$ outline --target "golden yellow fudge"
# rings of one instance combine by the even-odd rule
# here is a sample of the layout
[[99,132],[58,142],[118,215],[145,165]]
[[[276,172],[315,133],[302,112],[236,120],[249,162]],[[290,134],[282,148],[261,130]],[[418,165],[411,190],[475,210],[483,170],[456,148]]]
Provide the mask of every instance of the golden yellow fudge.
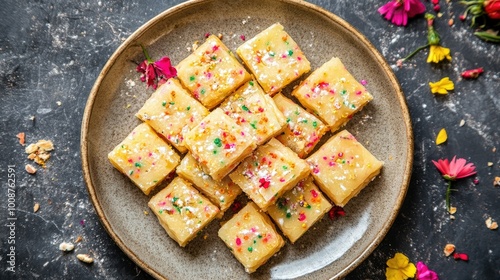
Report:
[[148,124],[142,123],[135,128],[129,135],[108,154],[108,158],[115,168],[127,176],[148,196],[151,190],[167,177],[171,171],[173,171],[179,163],[180,158],[173,148],[160,137],[156,133]]
[[293,243],[300,237],[314,224],[324,216],[333,206],[328,202],[314,183],[312,177],[308,178],[300,182],[292,189],[279,198],[275,204],[269,207],[267,212],[276,223],[282,231],[289,239]]
[[251,199],[262,209],[266,211],[267,207],[274,203],[277,199],[287,191],[292,188],[301,180],[307,177],[310,173],[310,169],[306,161],[300,158],[290,149],[274,138],[267,143],[257,148],[252,155],[247,158],[240,164],[236,170],[229,175],[233,182],[237,184],[247,195]]
[[350,120],[352,115],[362,109],[367,103],[373,99],[372,95],[349,73],[339,58],[334,57],[317,69],[297,87],[293,90],[292,95],[296,97],[303,106],[307,108],[325,122],[330,128],[333,133]]
[[193,156],[200,164],[205,173],[209,174],[215,181],[220,181],[256,148],[256,144],[250,135],[243,130],[232,118],[228,116],[219,108],[213,111],[195,127],[185,135],[185,144]]
[[205,106],[210,109],[216,106],[241,85],[252,77],[238,61],[227,47],[215,36],[212,35],[207,38],[205,42],[201,45],[190,55],[179,63],[176,68],[178,77],[184,86],[190,90],[193,96]]
[[166,139],[183,154],[186,150],[184,143],[184,135],[192,128],[202,121],[202,119],[209,114],[208,110],[191,96],[187,90],[185,90],[177,79],[169,79],[166,83],[161,85],[145,103],[135,116],[147,123],[158,133]]
[[265,213],[262,213],[254,203],[250,202],[223,225],[219,230],[218,235],[225,243],[229,248],[233,254],[244,267],[246,272],[251,273],[255,271],[272,257],[285,243],[283,239],[277,232],[273,224]]
[[220,208],[221,212],[225,212],[234,201],[238,195],[243,191],[235,184],[231,180],[227,175],[221,182],[216,182],[207,174],[203,170],[199,164],[189,152],[182,160],[176,170],[177,174],[193,183],[195,187],[201,191],[205,195],[216,205]]
[[312,151],[323,135],[328,131],[328,127],[319,119],[305,110],[299,105],[284,96],[280,93],[279,93],[273,97],[273,98],[280,111],[284,114],[287,124],[286,128],[284,129],[284,133],[275,138],[290,148],[302,158],[303,158]]
[[313,154],[306,159],[312,169],[312,174],[316,182],[327,196],[338,206],[344,207],[350,199],[357,195],[364,187],[378,175],[384,163],[375,158],[362,144],[357,141],[353,135],[346,130],[343,130],[335,135],[330,139]]
[[266,93],[273,95],[305,73],[310,72],[310,63],[298,45],[290,36],[279,23],[275,23],[246,42],[237,48],[237,53],[250,70],[261,85]]
[[286,120],[283,114],[278,108],[272,98],[264,92],[257,82],[251,80],[245,84],[223,102],[220,107],[225,113],[236,121],[247,133],[251,134],[259,146],[278,134],[285,128]]
[[148,204],[152,211],[157,217],[160,223],[170,237],[176,241],[182,248],[196,236],[199,231],[205,227],[208,223],[214,219],[219,212],[219,209],[203,196],[185,180],[176,176],[168,186],[152,197]]

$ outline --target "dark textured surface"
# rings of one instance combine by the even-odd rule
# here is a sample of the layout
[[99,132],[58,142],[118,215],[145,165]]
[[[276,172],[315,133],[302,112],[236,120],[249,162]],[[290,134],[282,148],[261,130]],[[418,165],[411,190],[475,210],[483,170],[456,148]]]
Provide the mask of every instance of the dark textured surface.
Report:
[[[54,0],[50,1],[19,1],[1,0],[0,21],[0,153],[0,217],[3,225],[8,223],[8,177],[15,173],[15,231],[16,273],[6,271],[9,251],[9,227],[1,226],[0,279],[147,279],[151,278],[123,254],[103,229],[89,200],[82,176],[79,145],[81,119],[89,92],[99,72],[111,54],[134,30],[162,11],[183,1],[97,1],[81,2]],[[426,42],[426,21],[421,17],[411,20],[407,27],[396,27],[384,20],[376,11],[383,1],[343,1],[310,1],[344,18],[368,38],[393,67],[407,98],[415,134],[415,162],[409,191],[400,213],[389,233],[376,250],[345,279],[384,279],[385,262],[397,252],[405,253],[412,262],[424,261],[444,279],[500,279],[500,232],[487,229],[484,222],[488,216],[500,221],[499,199],[500,189],[492,186],[494,176],[500,176],[500,151],[493,152],[494,148],[500,149],[500,46],[482,42],[472,35],[472,29],[457,19],[463,8],[460,4],[441,1],[443,17],[436,19],[436,27],[441,35],[443,45],[451,48],[454,61],[435,66],[425,63],[427,51],[421,52],[401,68],[395,66],[396,60]],[[431,159],[450,158],[454,155],[466,158],[478,166],[478,175],[453,183],[459,191],[452,194],[452,202],[458,209],[455,220],[450,220],[444,209],[444,182],[432,164]],[[35,176],[25,173],[24,166],[29,162],[15,135],[25,131],[27,144],[43,139],[51,139],[56,147],[45,169],[40,169]],[[456,89],[448,96],[432,96],[427,82],[438,80],[447,75],[455,82]],[[445,243],[455,243],[458,251],[468,253],[469,263],[442,256]],[[477,80],[470,81],[459,78],[461,70],[483,66],[486,72]],[[57,247],[61,242],[73,240],[78,236],[84,237],[74,253],[62,254]],[[447,143],[438,147],[433,143],[440,128],[446,128],[449,136]],[[76,259],[75,254],[89,252],[96,258],[94,264],[87,266]],[[40,203],[40,211],[33,213],[34,202]],[[447,25],[450,17],[456,21],[452,27]],[[424,2],[429,10],[433,9],[430,2]],[[465,126],[459,127],[460,120],[465,120]],[[9,172],[12,165],[15,172]]]

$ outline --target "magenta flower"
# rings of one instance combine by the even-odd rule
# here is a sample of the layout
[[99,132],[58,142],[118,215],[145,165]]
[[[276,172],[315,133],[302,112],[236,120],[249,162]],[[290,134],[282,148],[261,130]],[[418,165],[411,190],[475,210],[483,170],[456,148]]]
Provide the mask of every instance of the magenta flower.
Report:
[[153,61],[149,56],[148,52],[145,48],[141,46],[146,59],[139,64],[135,70],[141,74],[140,78],[142,82],[146,82],[147,86],[150,86],[156,89],[158,85],[162,84],[170,78],[175,77],[177,73],[176,69],[172,66],[169,57],[163,57],[157,61]]
[[418,0],[392,0],[378,9],[378,12],[386,18],[384,19],[390,20],[394,24],[401,26],[406,26],[409,18],[414,17],[425,12],[425,6]]
[[448,184],[446,194],[446,206],[448,211],[450,211],[450,205],[449,198],[451,190],[451,182],[457,179],[465,178],[476,174],[475,167],[473,163],[469,163],[463,158],[456,159],[456,156],[454,156],[450,163],[447,158],[443,160],[439,159],[436,163],[436,161],[432,160],[433,163],[440,172],[444,179],[448,181]]
[[439,280],[438,276],[437,276],[436,272],[433,271],[428,269],[428,267],[422,262],[418,262],[417,264],[417,268],[416,279],[419,280]]
[[433,163],[443,176],[447,180],[454,181],[458,179],[464,178],[476,174],[475,167],[473,163],[469,163],[463,158],[456,159],[456,156],[454,156],[450,163],[447,159],[442,160],[440,158],[437,162],[433,160]]

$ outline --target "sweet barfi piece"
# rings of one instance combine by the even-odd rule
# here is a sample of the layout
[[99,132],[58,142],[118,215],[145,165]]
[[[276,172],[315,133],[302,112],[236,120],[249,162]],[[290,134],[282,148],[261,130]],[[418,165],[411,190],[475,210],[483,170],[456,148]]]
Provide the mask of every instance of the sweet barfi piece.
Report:
[[257,144],[261,145],[271,138],[281,133],[286,124],[286,120],[283,114],[278,108],[272,98],[264,92],[257,82],[251,80],[245,84],[223,102],[220,107],[226,114],[232,118],[248,133],[253,136]]
[[257,148],[252,155],[247,158],[240,164],[236,170],[229,175],[232,180],[262,209],[266,211],[267,207],[276,202],[276,199],[292,188],[301,180],[307,177],[310,173],[310,169],[306,161],[301,159],[290,149],[274,138],[267,143]]
[[129,135],[108,154],[108,158],[115,168],[127,176],[148,196],[151,190],[167,177],[176,167],[179,163],[180,157],[171,146],[160,137],[156,133],[148,124],[142,123],[135,128]]
[[353,135],[346,130],[343,130],[331,138],[312,155],[306,159],[311,166],[312,170],[312,174],[316,182],[327,196],[338,206],[344,207],[350,199],[354,197],[371,181],[378,175],[384,163],[375,158],[362,144],[357,141]]
[[205,42],[201,45],[190,55],[179,63],[176,68],[178,77],[184,86],[190,90],[193,96],[209,109],[213,108],[221,102],[230,94],[245,82],[249,80],[251,77],[244,67],[240,64],[229,49],[215,36],[212,35],[207,38]]
[[310,72],[310,63],[296,42],[290,36],[279,23],[276,23],[260,33],[237,48],[237,53],[253,74],[261,85],[266,93],[273,95],[305,73]]
[[273,224],[267,215],[261,212],[254,203],[250,202],[221,227],[218,232],[219,237],[225,242],[233,254],[244,267],[246,272],[250,273],[254,272],[283,247],[285,243],[283,239],[277,232]]
[[279,93],[273,97],[276,104],[286,118],[287,125],[283,133],[276,138],[286,146],[290,148],[302,158],[303,158],[313,150],[324,134],[328,131],[328,127],[319,119],[305,110],[299,105],[284,96],[280,93]]
[[293,189],[286,192],[283,196],[278,199],[276,203],[268,208],[268,213],[271,217],[278,225],[281,230],[289,239],[293,243],[307,231],[314,224],[324,216],[332,207],[332,206],[313,182],[312,176],[307,178],[307,179],[300,182]]
[[187,90],[185,90],[177,79],[169,79],[166,83],[160,86],[145,103],[135,116],[147,123],[159,134],[163,136],[178,150],[183,154],[187,150],[184,145],[185,134],[192,128],[202,121],[202,119],[209,114],[208,110],[191,96]]
[[206,225],[216,217],[219,212],[218,208],[202,195],[189,183],[180,177],[175,177],[169,185],[151,198],[148,205],[170,237],[176,241],[182,248],[196,236],[199,231],[203,229]]
[[330,128],[332,132],[336,131],[348,121],[352,115],[361,110],[367,103],[373,99],[372,95],[347,71],[340,59],[334,57],[316,70],[297,87],[293,90],[292,95],[296,97],[303,106],[307,108],[325,122]]
[[199,190],[216,205],[220,208],[221,212],[225,212],[234,201],[238,195],[243,191],[235,184],[232,181],[227,175],[221,182],[216,182],[207,174],[203,170],[199,164],[189,152],[182,160],[176,170],[178,175],[193,183],[195,187]]
[[188,132],[185,139],[186,147],[189,149],[193,156],[200,164],[205,173],[209,174],[213,179],[219,182],[256,148],[256,144],[250,135],[243,130],[232,118],[228,116],[219,108],[217,108],[201,121],[201,123]]

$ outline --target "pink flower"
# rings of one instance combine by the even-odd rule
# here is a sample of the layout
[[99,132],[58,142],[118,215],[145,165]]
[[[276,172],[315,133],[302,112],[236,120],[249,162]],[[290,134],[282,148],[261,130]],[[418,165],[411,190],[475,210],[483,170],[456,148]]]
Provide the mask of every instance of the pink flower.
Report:
[[428,269],[428,267],[422,262],[418,262],[417,264],[417,268],[416,279],[419,280],[439,280],[438,276],[437,276],[436,272],[433,271]]
[[146,59],[139,64],[135,70],[141,74],[140,78],[142,82],[146,82],[147,86],[150,86],[156,89],[158,85],[164,83],[170,78],[175,77],[177,73],[176,69],[172,66],[169,58],[165,56],[158,60],[154,61],[150,58],[145,48],[141,46]]
[[381,15],[385,16],[385,19],[390,20],[393,24],[406,26],[408,19],[425,12],[425,6],[418,0],[394,0],[389,2],[378,9],[378,11]]
[[442,174],[443,178],[447,180],[448,184],[446,192],[446,206],[449,213],[450,211],[450,204],[451,182],[453,181],[470,176],[476,174],[475,167],[473,163],[469,163],[463,158],[456,159],[456,156],[454,156],[450,163],[447,159],[439,159],[437,162],[433,160],[433,163],[440,172]]
[[476,174],[475,167],[473,163],[469,163],[463,158],[456,159],[456,156],[454,156],[450,163],[447,158],[443,160],[439,159],[437,162],[433,160],[433,163],[440,172],[445,179],[452,181],[470,176]]

